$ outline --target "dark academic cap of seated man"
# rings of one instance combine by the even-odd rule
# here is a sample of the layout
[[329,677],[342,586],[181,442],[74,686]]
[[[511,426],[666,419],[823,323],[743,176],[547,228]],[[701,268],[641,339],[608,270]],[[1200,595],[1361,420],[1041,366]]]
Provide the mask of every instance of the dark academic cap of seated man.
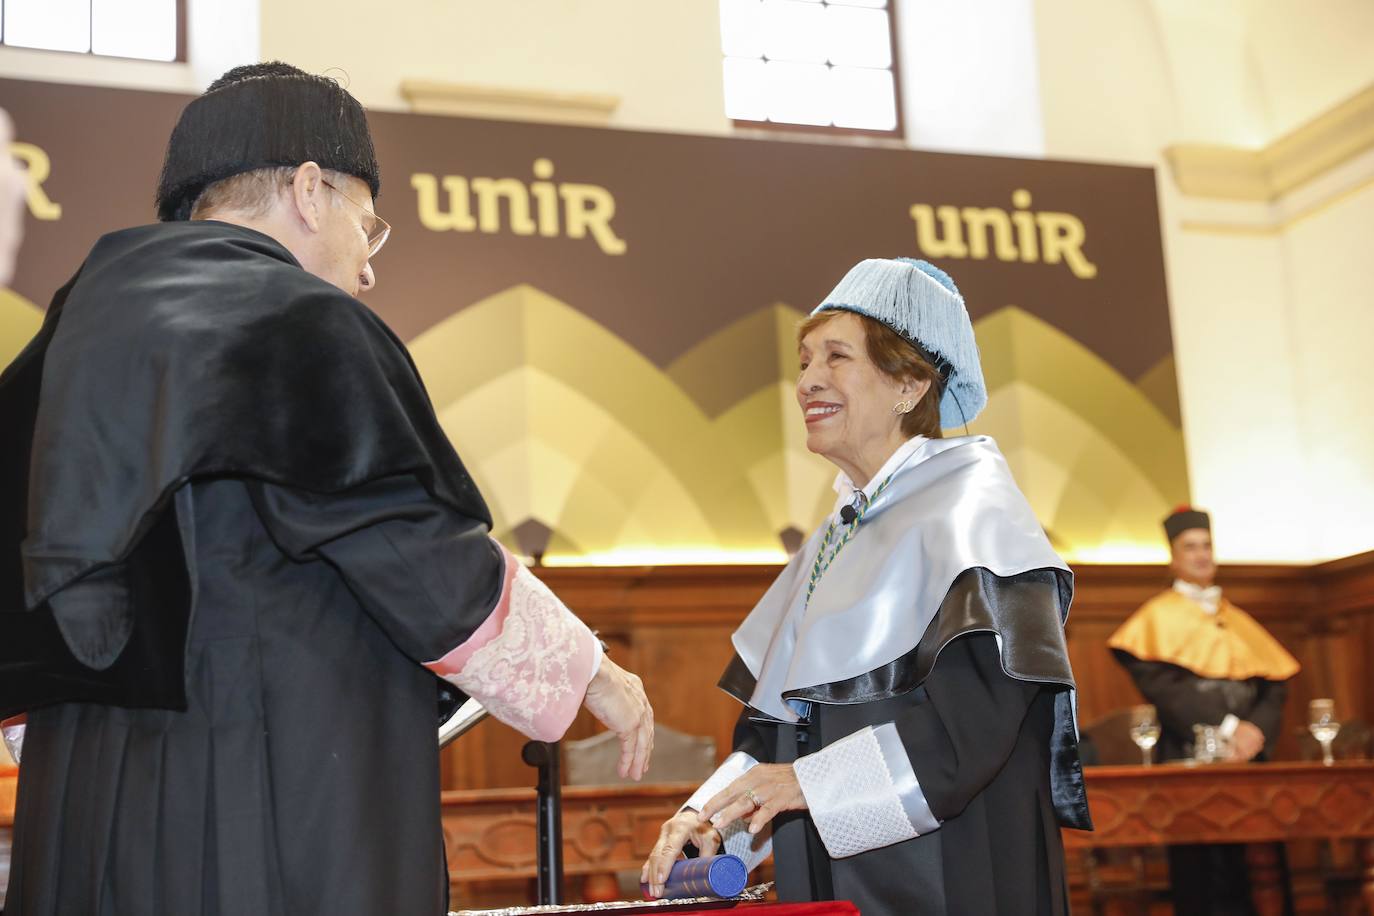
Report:
[[312,160],[323,169],[351,175],[367,183],[375,200],[380,190],[380,173],[364,108],[333,79],[307,73],[289,64],[275,61],[232,68],[211,84],[204,94],[185,107],[171,136],[157,193],[157,213],[160,221],[182,221],[190,219],[196,200],[209,185],[238,174],[264,168],[293,167]]
[[1170,544],[1185,531],[1196,529],[1201,529],[1211,532],[1210,517],[1207,512],[1188,506],[1184,505],[1176,508],[1163,522],[1163,526]]

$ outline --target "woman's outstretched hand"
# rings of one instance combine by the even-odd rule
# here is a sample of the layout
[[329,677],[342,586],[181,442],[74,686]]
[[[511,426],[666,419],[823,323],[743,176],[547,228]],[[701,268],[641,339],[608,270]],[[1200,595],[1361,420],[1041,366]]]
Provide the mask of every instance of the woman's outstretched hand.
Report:
[[747,819],[750,834],[758,834],[777,814],[792,810],[805,810],[808,806],[793,768],[786,764],[758,764],[737,778],[728,786],[709,800],[701,812],[702,819],[720,829],[739,819]]

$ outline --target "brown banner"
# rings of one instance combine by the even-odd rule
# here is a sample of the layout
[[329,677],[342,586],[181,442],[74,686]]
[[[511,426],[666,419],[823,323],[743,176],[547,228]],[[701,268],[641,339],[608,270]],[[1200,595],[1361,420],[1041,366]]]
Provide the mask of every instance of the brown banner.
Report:
[[[926,256],[950,272],[962,289],[978,328],[994,400],[975,428],[997,436],[1052,535],[1069,554],[1115,556],[1152,542],[1155,521],[1167,504],[1187,497],[1153,170],[1129,167],[940,154],[836,144],[706,137],[374,112],[371,118],[384,176],[377,209],[396,229],[374,265],[380,284],[366,299],[412,345],[451,433],[497,500],[499,533],[569,559],[629,558],[648,548],[680,548],[681,558],[777,552],[779,533],[811,526],[826,500],[825,472],[800,449],[799,423],[783,399],[791,377],[791,321],[818,301],[857,259],[878,256]],[[150,220],[154,187],[167,137],[185,96],[0,80],[0,104],[11,111],[31,178],[29,234],[7,309],[44,304],[102,232]],[[0,355],[15,353],[28,322],[0,317]],[[503,386],[505,400],[483,401],[479,389]]]

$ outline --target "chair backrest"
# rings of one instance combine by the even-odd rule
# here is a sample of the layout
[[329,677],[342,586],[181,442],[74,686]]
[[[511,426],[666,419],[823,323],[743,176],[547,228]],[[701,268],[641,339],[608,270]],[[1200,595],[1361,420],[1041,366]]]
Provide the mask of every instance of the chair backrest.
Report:
[[1081,732],[1087,746],[1084,750],[1084,765],[1102,765],[1139,764],[1143,756],[1132,740],[1130,736],[1131,707],[1126,707],[1113,711],[1082,728]]
[[[656,723],[652,759],[642,782],[703,781],[715,771],[715,743],[712,738],[689,735]],[[563,743],[562,749],[567,785],[610,785],[629,783],[617,773],[621,745],[614,733],[604,732],[590,738]]]

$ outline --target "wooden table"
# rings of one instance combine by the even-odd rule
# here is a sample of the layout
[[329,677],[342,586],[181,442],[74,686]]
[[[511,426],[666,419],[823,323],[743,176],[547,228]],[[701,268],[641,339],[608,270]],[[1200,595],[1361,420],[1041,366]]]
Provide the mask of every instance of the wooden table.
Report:
[[[1250,765],[1094,767],[1085,774],[1096,831],[1063,831],[1066,849],[1210,843],[1256,843],[1302,839],[1351,839],[1360,841],[1364,901],[1367,912],[1374,914],[1374,762],[1340,762],[1331,767],[1300,762]],[[639,868],[657,837],[660,824],[697,788],[692,782],[641,786],[571,787],[564,789],[564,834],[565,870],[570,879]],[[535,871],[535,822],[533,789],[446,791],[441,799],[444,834],[453,884],[533,878]],[[1269,910],[1277,892],[1275,871],[1259,859],[1257,902]],[[0,828],[11,823],[11,809],[0,803]],[[6,800],[8,786],[0,779],[0,801]]]
[[[1301,839],[1351,839],[1360,841],[1363,899],[1366,912],[1374,913],[1374,762],[1339,762],[1329,767],[1316,763],[1279,763],[1190,767],[1172,765],[1093,767],[1086,771],[1089,802],[1096,830],[1091,832],[1064,830],[1065,849],[1092,847],[1137,847],[1176,844],[1236,843],[1258,844]],[[1255,845],[1250,854],[1254,900],[1261,913],[1282,911],[1282,892],[1273,846]]]
[[[1169,765],[1089,768],[1086,778],[1096,831],[1062,831],[1067,851],[1095,847],[1142,847],[1172,844],[1235,843],[1259,844],[1298,839],[1360,839],[1365,909],[1374,914],[1374,762],[1340,762],[1331,767],[1306,763],[1285,763],[1191,767]],[[564,794],[565,869],[569,877],[638,869],[656,840],[660,824],[696,787],[688,783],[622,787],[571,787]],[[455,883],[534,875],[533,790],[488,790],[445,793],[442,801],[451,875]],[[1257,903],[1265,913],[1282,899],[1271,847],[1253,846]]]

